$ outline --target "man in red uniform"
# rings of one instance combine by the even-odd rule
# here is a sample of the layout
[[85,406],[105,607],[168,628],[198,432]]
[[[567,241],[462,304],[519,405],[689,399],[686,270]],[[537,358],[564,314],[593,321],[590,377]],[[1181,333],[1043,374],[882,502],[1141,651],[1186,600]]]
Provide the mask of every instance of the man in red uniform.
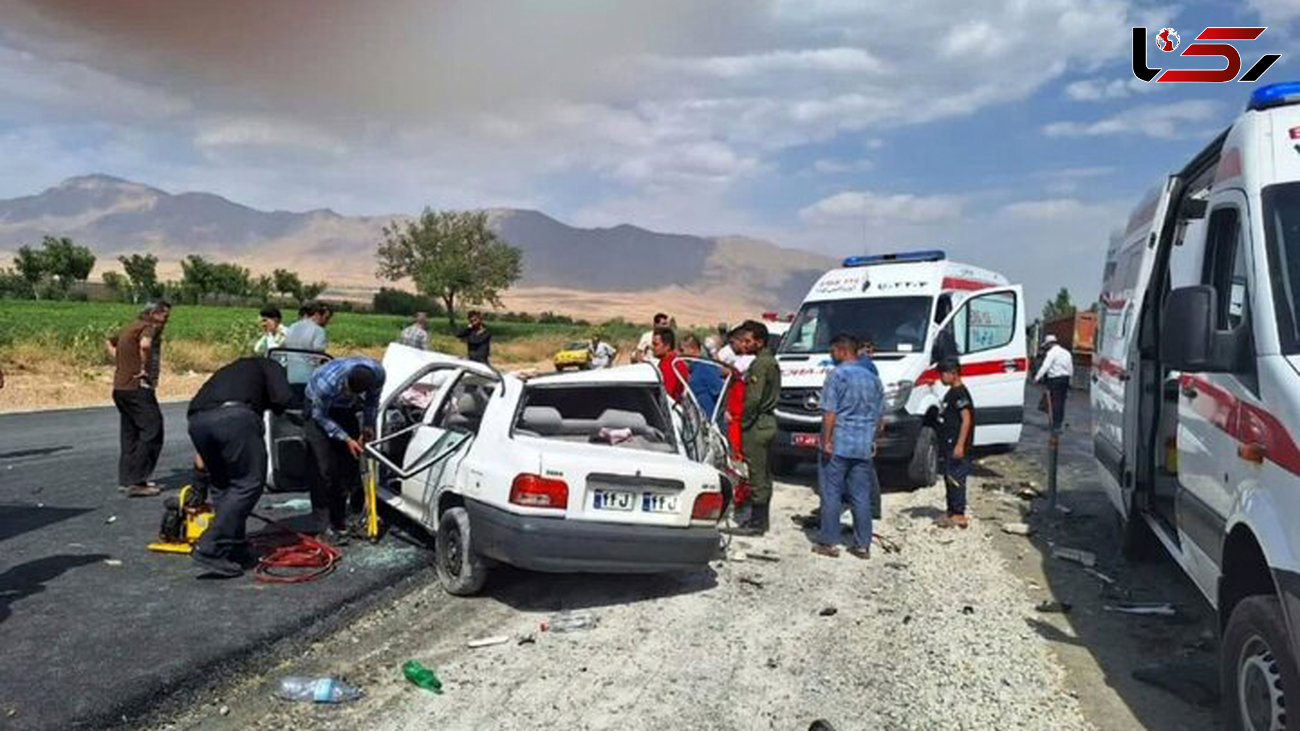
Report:
[[674,401],[680,401],[686,386],[689,381],[689,368],[686,362],[679,359],[676,350],[676,339],[674,331],[670,328],[664,327],[658,327],[653,331],[652,340],[653,353],[657,361],[658,367],[663,379],[667,392]]

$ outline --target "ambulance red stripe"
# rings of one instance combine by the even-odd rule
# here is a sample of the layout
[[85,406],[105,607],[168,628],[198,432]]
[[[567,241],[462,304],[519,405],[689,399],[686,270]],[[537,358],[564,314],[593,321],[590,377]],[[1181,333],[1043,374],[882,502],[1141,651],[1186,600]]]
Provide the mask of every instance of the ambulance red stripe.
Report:
[[1179,379],[1182,387],[1195,389],[1197,396],[1191,402],[1191,408],[1198,414],[1243,445],[1262,447],[1265,458],[1291,473],[1300,475],[1300,450],[1287,429],[1276,417],[1260,406],[1244,401],[1229,391],[1200,376],[1185,374]]
[[[961,364],[961,374],[963,378],[984,376],[1016,372],[1023,372],[1028,370],[1028,358],[1017,358],[1013,359],[1003,359]],[[939,373],[936,367],[925,370],[917,379],[915,385],[920,386],[930,385],[939,381]],[[1009,371],[1005,366],[1009,361],[1014,361],[1014,368]]]
[[994,286],[994,283],[971,279],[952,277],[945,277],[942,282],[941,289],[946,290],[964,290],[971,291],[984,289]]

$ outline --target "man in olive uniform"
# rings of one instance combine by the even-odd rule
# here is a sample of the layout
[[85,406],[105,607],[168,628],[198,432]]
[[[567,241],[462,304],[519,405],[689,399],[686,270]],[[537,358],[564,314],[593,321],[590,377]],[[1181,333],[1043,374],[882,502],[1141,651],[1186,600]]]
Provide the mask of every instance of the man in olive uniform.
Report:
[[749,518],[733,532],[739,535],[760,536],[766,533],[769,527],[769,513],[772,494],[772,477],[768,458],[770,445],[777,431],[775,413],[781,386],[780,367],[768,346],[768,329],[761,322],[750,320],[741,325],[744,335],[740,343],[745,355],[755,356],[746,373],[746,385],[742,423],[742,444],[749,471],[749,481],[753,488],[752,507]]

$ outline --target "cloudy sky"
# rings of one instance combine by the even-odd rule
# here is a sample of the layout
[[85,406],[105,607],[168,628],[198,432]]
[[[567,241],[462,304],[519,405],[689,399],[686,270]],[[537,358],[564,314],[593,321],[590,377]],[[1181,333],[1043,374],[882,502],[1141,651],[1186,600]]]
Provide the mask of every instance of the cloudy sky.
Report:
[[[537,208],[575,225],[635,224],[672,232],[750,235],[834,255],[939,246],[961,259],[996,268],[1029,285],[1032,310],[1063,284],[1085,301],[1095,297],[1107,235],[1146,188],[1195,152],[1241,110],[1251,85],[1140,84],[1129,71],[1130,26],[1175,27],[1187,44],[1206,25],[1269,25],[1261,40],[1241,46],[1246,67],[1265,51],[1285,52],[1263,82],[1300,77],[1300,54],[1285,54],[1300,34],[1300,1],[1132,3],[1115,0],[888,0],[470,0],[351,2],[340,0],[0,0],[0,198],[29,194],[78,173],[105,172],[173,190],[208,190],[261,209],[331,208],[346,214],[380,214],[434,207],[509,206]],[[1175,65],[1151,45],[1150,65]]]

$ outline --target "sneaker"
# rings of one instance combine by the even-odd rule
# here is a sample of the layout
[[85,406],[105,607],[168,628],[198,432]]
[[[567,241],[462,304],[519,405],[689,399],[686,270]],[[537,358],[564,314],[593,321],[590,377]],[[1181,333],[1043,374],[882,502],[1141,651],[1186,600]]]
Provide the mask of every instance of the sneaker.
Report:
[[159,487],[155,485],[153,486],[145,484],[143,485],[136,485],[127,487],[125,491],[126,496],[131,498],[146,497],[150,497],[159,495],[161,491]]
[[346,546],[351,542],[346,527],[340,528],[330,527],[319,534],[318,539],[327,544],[336,547],[341,547]]
[[861,547],[855,546],[847,549],[848,554],[860,559],[866,560],[870,558],[870,547]]
[[225,578],[234,578],[243,575],[243,570],[240,565],[229,559],[223,557],[210,555],[197,550],[191,553],[192,558],[207,574],[211,574]]
[[838,548],[834,546],[819,543],[812,546],[811,551],[819,555],[831,558],[837,558],[840,556],[840,552]]

